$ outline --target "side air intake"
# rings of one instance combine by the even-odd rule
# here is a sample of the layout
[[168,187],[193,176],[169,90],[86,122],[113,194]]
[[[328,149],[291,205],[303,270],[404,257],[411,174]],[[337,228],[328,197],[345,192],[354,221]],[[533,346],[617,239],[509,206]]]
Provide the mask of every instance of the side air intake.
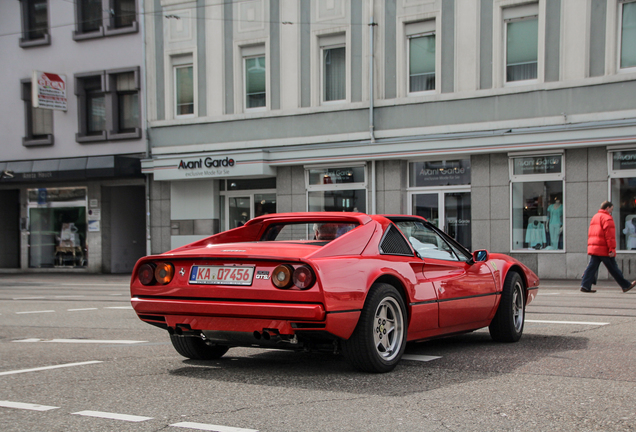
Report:
[[413,253],[404,237],[394,225],[391,225],[385,234],[380,245],[380,252],[383,254],[409,256],[413,256]]

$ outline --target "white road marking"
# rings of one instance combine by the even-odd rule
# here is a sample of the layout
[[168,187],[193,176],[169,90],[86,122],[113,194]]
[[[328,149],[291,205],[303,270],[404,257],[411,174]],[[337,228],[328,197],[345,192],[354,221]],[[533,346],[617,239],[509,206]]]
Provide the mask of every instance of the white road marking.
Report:
[[103,412],[95,411],[86,411],[82,411],[71,414],[91,417],[104,418],[109,419],[126,421],[133,422],[140,422],[149,420],[153,419],[151,417],[147,417],[131,415],[124,414]]
[[86,365],[93,364],[102,363],[102,361],[86,361],[88,362],[71,363],[52,366],[41,367],[39,368],[25,369],[12,371],[0,372],[0,376],[17,374],[31,372],[47,370],[70,367]]
[[47,298],[43,296],[38,296],[36,297],[23,297],[13,298],[13,300],[22,300],[39,299],[43,299]]
[[83,311],[94,310],[98,310],[98,308],[79,308],[77,309],[67,309],[67,311]]
[[121,340],[100,340],[78,339],[57,339],[45,340],[33,338],[29,339],[21,340],[16,340],[12,342],[33,342],[56,343],[67,343],[90,344],[132,344],[147,343],[148,341]]
[[57,295],[59,296],[55,296],[55,298],[81,298],[86,297],[83,295]]
[[403,360],[407,360],[418,361],[426,362],[442,358],[441,356],[434,356],[420,355],[408,354],[404,354],[402,357]]
[[548,295],[560,295],[560,293],[548,293],[540,292],[536,294],[539,295],[543,295],[541,296]]
[[539,323],[558,324],[562,324],[583,325],[597,325],[601,326],[608,325],[611,323],[599,322],[585,322],[563,321],[559,321],[537,320],[525,320],[525,322],[532,323]]
[[182,422],[178,423],[172,424],[168,426],[183,428],[193,429],[198,430],[220,432],[258,432],[258,430],[240,428],[224,426],[215,425],[199,423],[189,422]]
[[43,310],[41,311],[28,311],[16,312],[16,314],[27,314],[44,313],[53,313],[56,311],[52,310]]
[[105,307],[105,309],[133,309],[133,307],[131,306],[121,306],[117,307]]
[[0,401],[0,407],[1,407],[30,410],[37,411],[46,411],[56,409],[60,408],[58,407],[49,406],[34,404],[17,402],[5,401]]

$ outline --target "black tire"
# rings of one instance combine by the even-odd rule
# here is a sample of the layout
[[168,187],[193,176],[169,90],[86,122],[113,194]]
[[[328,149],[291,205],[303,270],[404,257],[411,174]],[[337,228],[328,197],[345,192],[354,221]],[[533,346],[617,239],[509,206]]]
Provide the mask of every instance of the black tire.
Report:
[[522,336],[525,320],[525,293],[524,284],[519,274],[511,270],[507,275],[505,280],[500,302],[496,313],[489,327],[490,334],[493,340],[500,342],[517,342]]
[[351,337],[347,340],[343,341],[342,346],[344,356],[354,367],[362,371],[376,373],[384,373],[393,370],[401,358],[405,349],[407,337],[407,330],[406,309],[403,299],[394,286],[383,283],[375,283],[371,288],[368,295],[358,323]]
[[197,337],[186,337],[174,335],[169,335],[174,348],[179,354],[187,358],[195,360],[212,360],[220,358],[229,350],[229,347],[224,345],[208,345],[201,339]]

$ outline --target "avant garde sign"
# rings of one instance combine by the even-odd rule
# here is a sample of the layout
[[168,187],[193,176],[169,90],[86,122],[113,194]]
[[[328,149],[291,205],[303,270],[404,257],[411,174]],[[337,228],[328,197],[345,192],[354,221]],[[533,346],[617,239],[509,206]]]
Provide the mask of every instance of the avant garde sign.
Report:
[[38,71],[33,71],[32,82],[32,104],[34,108],[53,109],[67,111],[66,81],[66,76],[57,74]]
[[204,177],[228,175],[230,172],[228,168],[235,166],[235,160],[231,158],[227,157],[223,159],[214,159],[210,157],[202,158],[194,160],[180,160],[177,169],[180,170],[186,170],[185,177]]

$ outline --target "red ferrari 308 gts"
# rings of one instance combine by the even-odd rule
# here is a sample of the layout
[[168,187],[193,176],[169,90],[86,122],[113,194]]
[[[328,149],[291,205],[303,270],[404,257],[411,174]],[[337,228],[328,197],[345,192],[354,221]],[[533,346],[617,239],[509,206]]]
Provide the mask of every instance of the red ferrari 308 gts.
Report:
[[479,250],[472,253],[421,217],[351,213],[312,212],[265,215],[248,221],[244,226],[224,232],[159,255],[144,257],[136,264],[131,281],[132,305],[141,320],[167,330],[176,352],[190,359],[217,359],[236,346],[341,351],[354,367],[367,372],[389,372],[398,363],[408,342],[471,331],[488,326],[493,340],[505,342],[518,342],[523,332],[525,307],[536,295],[540,279],[529,268],[511,257]]

